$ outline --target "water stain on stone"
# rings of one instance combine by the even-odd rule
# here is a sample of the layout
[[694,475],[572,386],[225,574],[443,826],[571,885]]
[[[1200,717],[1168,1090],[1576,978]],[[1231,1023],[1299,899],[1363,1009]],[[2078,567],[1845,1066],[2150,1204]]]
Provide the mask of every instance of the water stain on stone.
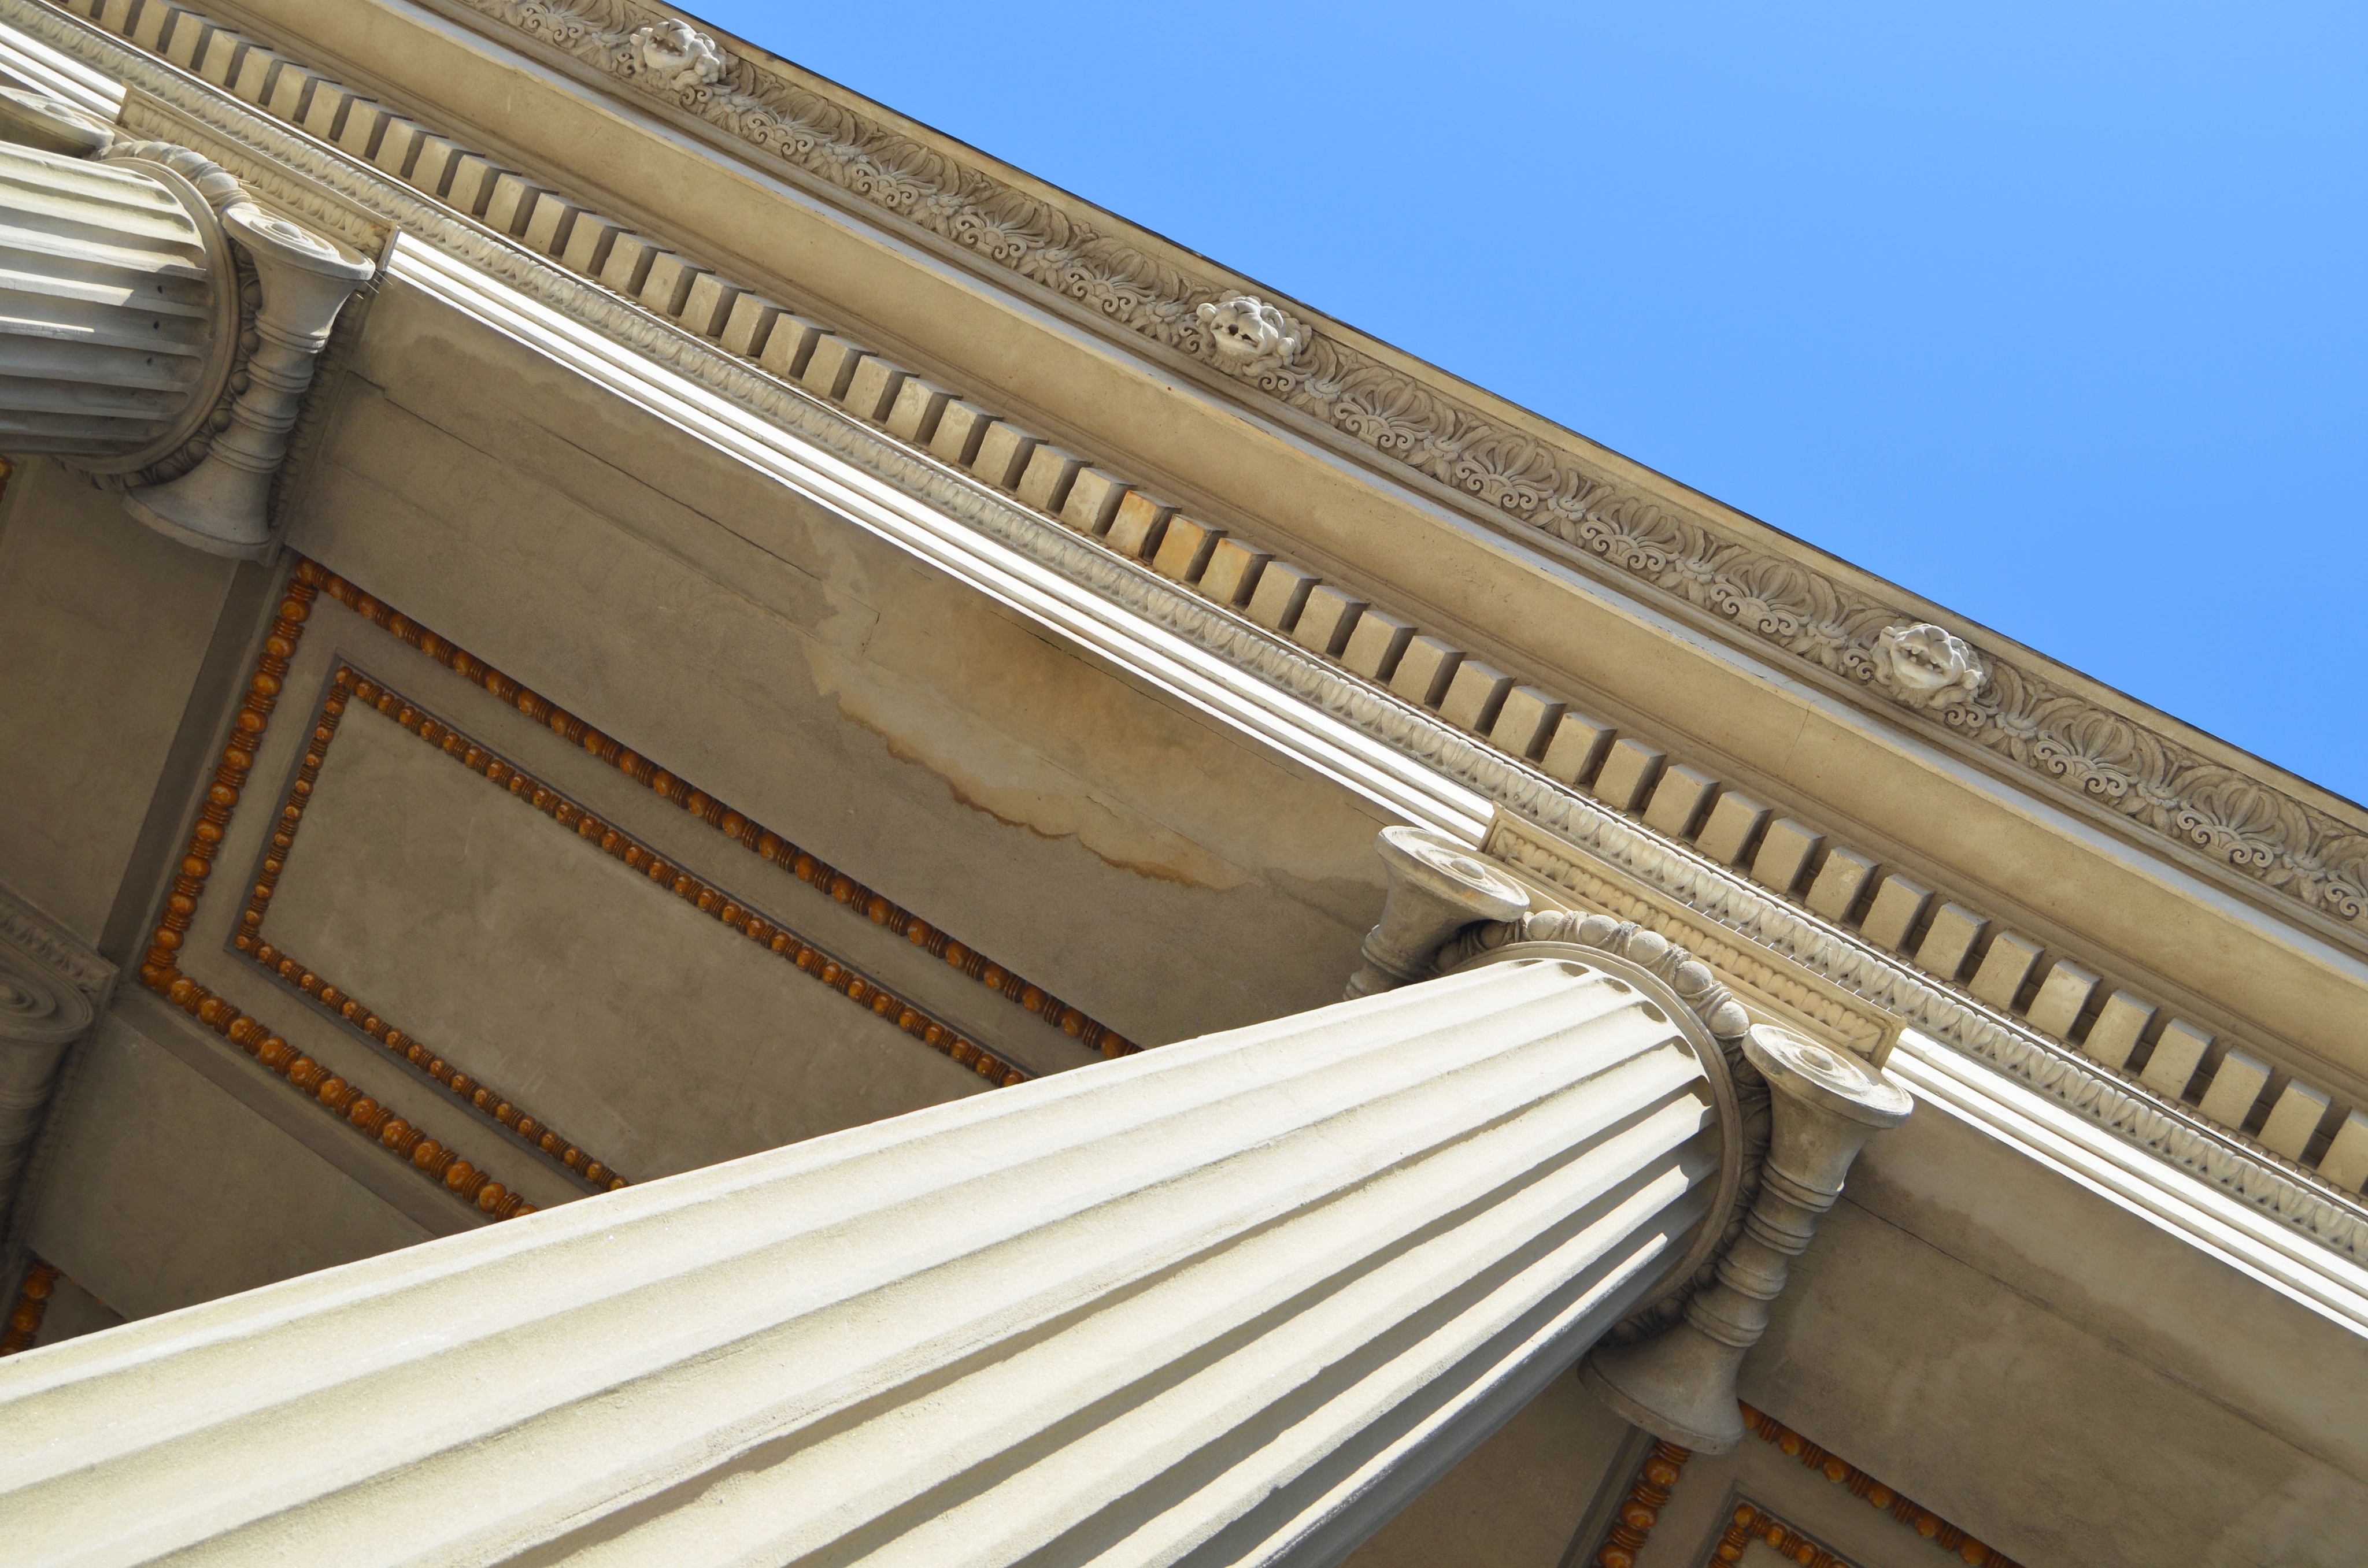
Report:
[[837,694],[840,713],[847,721],[878,736],[892,758],[935,774],[957,804],[1047,841],[1071,840],[1111,869],[1148,880],[1190,888],[1226,891],[1249,881],[1249,876],[1233,864],[1155,823],[1130,815],[1094,797],[1083,783],[1038,755],[1016,746],[1008,735],[992,737],[998,747],[1014,753],[1044,784],[1008,784],[990,781],[939,754],[938,748],[892,728],[888,720],[867,710],[856,694],[842,686]]

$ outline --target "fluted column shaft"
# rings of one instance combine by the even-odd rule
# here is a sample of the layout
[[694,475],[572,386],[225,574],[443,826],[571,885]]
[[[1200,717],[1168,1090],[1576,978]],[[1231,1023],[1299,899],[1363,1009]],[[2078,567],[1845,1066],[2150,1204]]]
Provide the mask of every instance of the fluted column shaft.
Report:
[[0,1526],[16,1561],[150,1561],[479,1562],[1050,1563],[1335,1562],[1663,1282],[1708,1209],[1725,1140],[1696,1046],[1641,987],[1588,963],[1552,957],[1503,963],[1002,1090],[302,1278],[16,1358],[0,1369]]
[[89,467],[130,466],[169,451],[193,432],[221,390],[235,347],[235,278],[218,222],[196,191],[149,167],[97,162],[0,141],[0,451],[63,455]]

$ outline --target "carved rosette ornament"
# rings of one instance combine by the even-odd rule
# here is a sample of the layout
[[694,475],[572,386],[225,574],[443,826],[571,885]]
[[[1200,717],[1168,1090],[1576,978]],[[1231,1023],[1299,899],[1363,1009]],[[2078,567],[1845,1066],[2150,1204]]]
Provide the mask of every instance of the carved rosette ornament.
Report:
[[373,267],[254,204],[232,176],[185,147],[124,139],[80,110],[33,93],[0,92],[0,224],[11,232],[10,261],[0,288],[0,450],[54,456],[125,494],[128,510],[154,528],[212,554],[256,558],[271,549],[266,504],[316,361],[338,312]]
[[1229,372],[1272,387],[1279,381],[1287,381],[1292,365],[1307,340],[1307,330],[1276,307],[1249,295],[1237,295],[1199,304],[1195,312],[1216,364]]
[[1918,710],[1936,710],[1972,702],[1987,676],[1984,665],[1968,643],[1936,624],[1921,623],[1886,628],[1879,633],[1870,653],[1873,683],[1896,701]]
[[724,60],[715,40],[696,30],[682,20],[671,17],[639,28],[629,36],[632,60],[638,65],[644,83],[674,92],[688,92],[720,81],[724,72]]

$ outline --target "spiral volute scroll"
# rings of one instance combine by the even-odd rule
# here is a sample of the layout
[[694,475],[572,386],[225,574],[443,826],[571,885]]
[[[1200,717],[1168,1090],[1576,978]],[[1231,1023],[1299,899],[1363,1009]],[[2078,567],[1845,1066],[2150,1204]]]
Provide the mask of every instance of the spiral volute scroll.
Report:
[[95,1017],[92,1003],[67,977],[28,957],[0,944],[0,1217],[4,1217],[14,1197],[66,1047],[90,1028]]
[[0,948],[0,1043],[34,1047],[63,1047],[88,1029],[95,1014],[89,1002],[66,978]]

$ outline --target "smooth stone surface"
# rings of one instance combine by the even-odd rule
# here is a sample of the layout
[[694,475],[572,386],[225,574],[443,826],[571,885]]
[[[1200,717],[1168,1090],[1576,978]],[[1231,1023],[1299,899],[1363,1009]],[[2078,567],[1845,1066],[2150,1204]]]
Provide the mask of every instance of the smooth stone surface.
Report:
[[145,529],[124,513],[120,501],[45,460],[20,460],[0,503],[0,752],[16,760],[0,770],[0,874],[17,892],[86,940],[97,940],[117,894],[234,570],[233,562],[199,555]]
[[411,1244],[429,1235],[114,1015],[102,1021],[68,1090],[61,1138],[50,1156],[24,1238],[31,1249],[125,1318],[142,1318]]

